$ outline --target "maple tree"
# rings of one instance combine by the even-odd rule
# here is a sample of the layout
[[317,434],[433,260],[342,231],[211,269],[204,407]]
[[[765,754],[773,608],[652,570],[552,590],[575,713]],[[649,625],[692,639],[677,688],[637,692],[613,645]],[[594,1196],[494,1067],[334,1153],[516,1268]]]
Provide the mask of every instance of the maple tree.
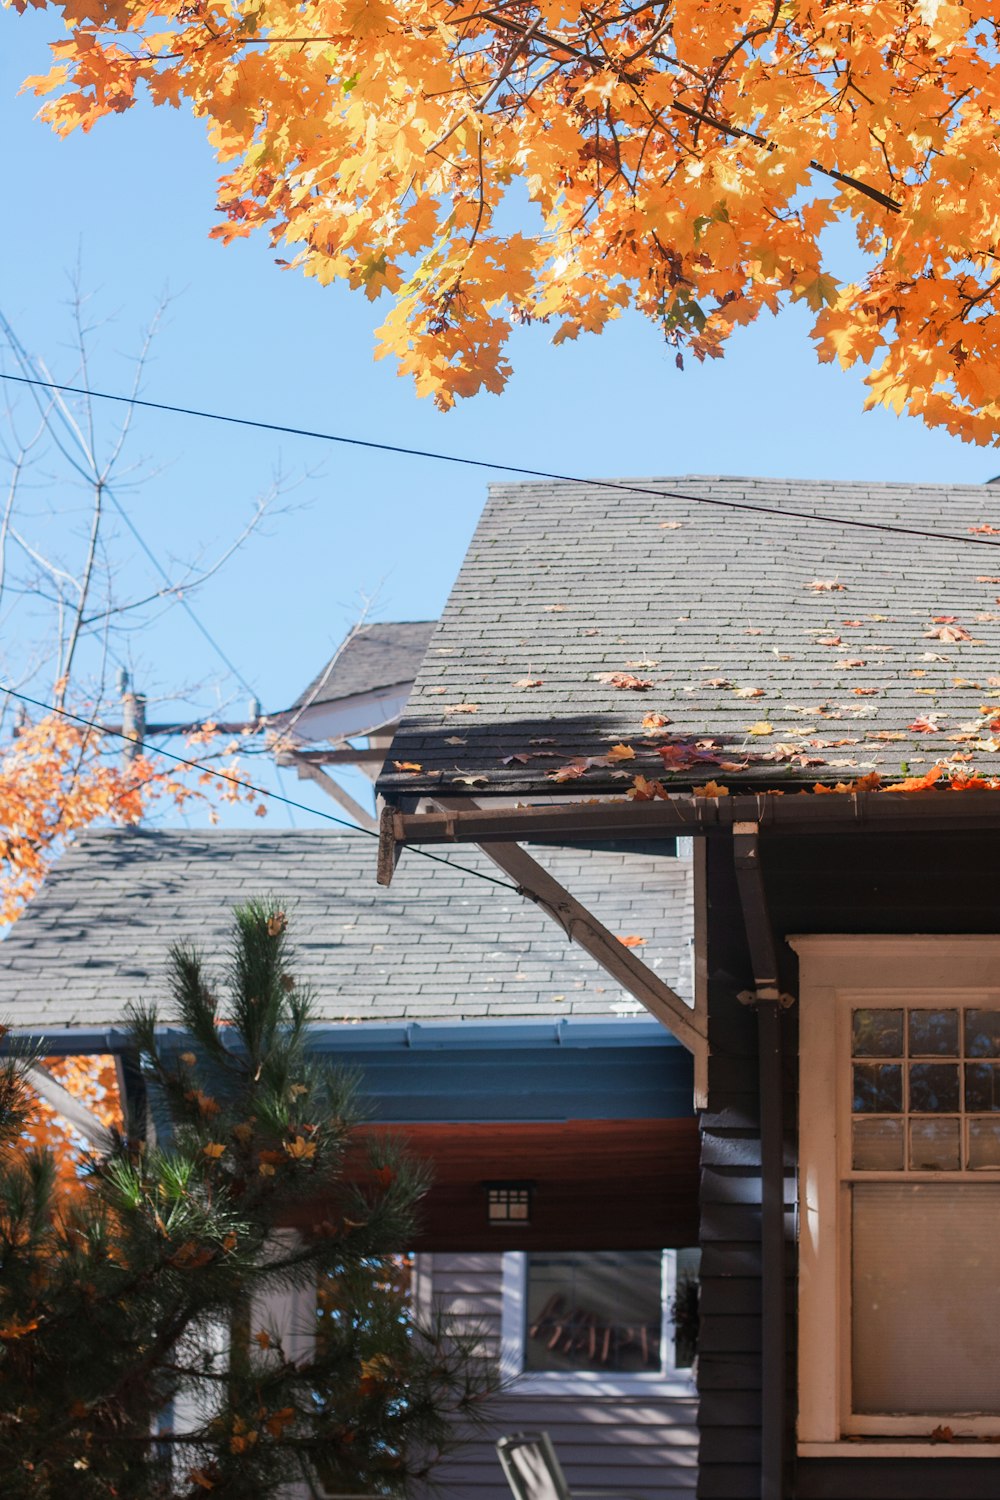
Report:
[[[159,1139],[123,1133],[92,1164],[78,1195],[58,1193],[50,1154],[26,1150],[21,1132],[30,1103],[22,1059],[0,1058],[0,1457],[4,1495],[21,1500],[183,1500],[209,1493],[220,1500],[270,1500],[294,1479],[339,1492],[397,1495],[456,1442],[455,1416],[475,1422],[493,1375],[474,1345],[438,1324],[417,1325],[406,1304],[405,1252],[426,1182],[426,1170],[383,1132],[359,1132],[356,1080],[309,1049],[311,999],[295,980],[284,911],[271,899],[237,908],[227,968],[228,998],[220,1002],[207,964],[193,949],[174,948],[170,960],[175,1029],[164,1035],[155,1008],[138,1006],[132,1016],[133,1043],[143,1062],[147,1089],[158,1096]],[[298,1315],[282,1314],[274,1297],[297,1289],[304,1301]]]
[[668,341],[702,359],[719,355],[731,330],[792,301],[810,308],[819,358],[867,368],[868,404],[881,403],[985,444],[1000,435],[1000,162],[995,139],[997,15],[987,0],[556,0],[164,0],[4,0],[18,9],[51,7],[69,32],[53,45],[54,68],[25,85],[48,98],[41,113],[62,134],[130,109],[139,99],[194,110],[225,168],[217,191],[223,241],[264,228],[307,276],[394,298],[377,345],[443,407],[484,387],[500,390],[511,370],[504,349],[513,324],[549,322],[555,342],[600,329],[631,305],[658,323]]

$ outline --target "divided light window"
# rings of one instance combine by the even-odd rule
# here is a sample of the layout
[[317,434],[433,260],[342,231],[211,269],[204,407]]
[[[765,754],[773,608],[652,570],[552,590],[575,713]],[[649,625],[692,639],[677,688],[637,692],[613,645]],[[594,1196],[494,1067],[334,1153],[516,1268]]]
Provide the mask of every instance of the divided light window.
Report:
[[801,960],[799,1443],[804,1454],[841,1443],[896,1444],[894,1451],[919,1451],[919,1442],[949,1442],[949,1453],[993,1451],[1000,1433],[1000,1363],[996,1351],[1000,1314],[1000,989],[982,983],[1000,971],[1000,941],[994,938],[816,938],[793,939]]

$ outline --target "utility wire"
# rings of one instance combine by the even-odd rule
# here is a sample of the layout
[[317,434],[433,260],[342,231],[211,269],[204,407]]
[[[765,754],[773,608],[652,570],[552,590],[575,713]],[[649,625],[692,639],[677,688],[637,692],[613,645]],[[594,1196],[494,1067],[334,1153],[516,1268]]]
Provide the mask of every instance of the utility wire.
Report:
[[999,545],[983,536],[942,532],[884,522],[869,521],[855,517],[825,515],[705,495],[698,495],[603,479],[587,479],[574,475],[400,445],[144,399],[0,372],[0,379],[29,386],[35,386],[161,412],[369,450],[510,474],[516,476],[580,485],[591,488],[747,512],[895,535],[992,547]]
[[[182,766],[201,771],[255,794],[341,826],[349,832],[378,840],[379,834],[322,810],[316,809],[276,792],[229,774],[211,766],[160,748],[155,754]],[[143,743],[141,739],[19,692],[9,687],[0,685],[0,691],[8,697],[90,728],[98,730],[142,749]],[[408,846],[413,853],[517,894],[522,894],[520,887],[482,872],[458,865],[450,860],[414,846]]]

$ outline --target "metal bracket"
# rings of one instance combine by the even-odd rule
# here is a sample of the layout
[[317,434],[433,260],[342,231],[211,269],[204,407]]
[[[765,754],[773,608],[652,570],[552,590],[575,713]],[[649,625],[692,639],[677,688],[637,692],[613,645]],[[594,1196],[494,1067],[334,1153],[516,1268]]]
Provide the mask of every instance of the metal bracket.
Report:
[[772,988],[757,989],[740,991],[737,996],[738,1002],[746,1006],[753,1006],[765,1003],[777,1003],[781,1009],[788,1009],[796,1003],[797,997],[787,992],[780,992]]

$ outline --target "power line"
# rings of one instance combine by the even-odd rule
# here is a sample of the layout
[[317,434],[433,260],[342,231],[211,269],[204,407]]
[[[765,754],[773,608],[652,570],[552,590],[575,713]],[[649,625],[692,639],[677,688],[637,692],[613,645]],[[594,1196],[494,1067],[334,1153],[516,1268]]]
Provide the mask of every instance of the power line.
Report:
[[495,461],[411,447],[183,406],[41,380],[0,372],[0,379],[166,413],[403,456],[586,487],[740,511],[888,534],[992,547],[999,545],[983,536],[942,532],[884,522],[869,521],[855,517],[831,516],[712,496],[696,495],[635,484],[582,477]]
[[[337,824],[351,833],[378,839],[379,834],[319,809],[311,808],[307,805],[201,762],[184,757],[160,748],[153,753],[177,764],[204,772],[260,796]],[[143,742],[138,738],[27,695],[5,686],[0,686],[0,692],[11,698],[101,732],[142,748]],[[413,853],[520,895],[521,888],[480,871],[473,870],[423,849],[412,847]]]

